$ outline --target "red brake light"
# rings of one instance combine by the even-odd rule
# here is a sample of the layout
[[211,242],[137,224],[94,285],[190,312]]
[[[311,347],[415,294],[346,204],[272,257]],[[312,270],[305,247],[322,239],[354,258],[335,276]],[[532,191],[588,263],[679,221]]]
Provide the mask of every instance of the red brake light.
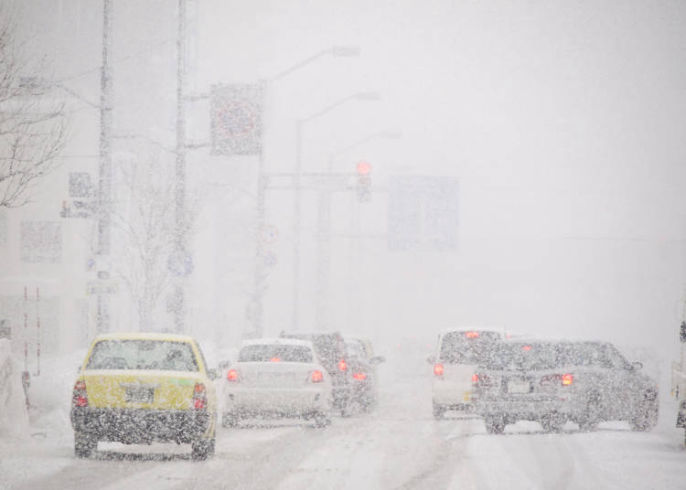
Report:
[[472,382],[473,384],[477,384],[479,381],[479,375],[475,373],[472,376]]
[[270,362],[279,362],[282,360],[278,357],[272,357],[270,360]]
[[345,360],[343,359],[341,359],[338,364],[338,369],[341,371],[346,371],[347,369],[347,364]]
[[527,351],[527,352],[531,350],[532,347],[529,345],[523,345],[522,348],[523,351]]
[[200,383],[196,383],[194,387],[193,398],[192,402],[193,404],[193,408],[197,410],[201,410],[206,408],[207,403],[207,399],[206,388],[204,384]]
[[564,386],[568,386],[573,384],[573,374],[563,374],[561,378],[562,385]]
[[479,332],[475,331],[469,331],[465,333],[465,337],[471,339],[478,338],[479,336]]
[[320,370],[316,370],[311,373],[311,382],[315,383],[322,382],[323,380],[323,374]]
[[238,374],[237,370],[233,369],[230,369],[227,373],[227,380],[231,382],[237,382],[239,377]]
[[435,376],[442,376],[444,372],[444,368],[443,364],[439,363],[436,363],[434,366],[433,371]]
[[358,372],[353,374],[353,378],[356,380],[365,380],[367,377],[368,376],[364,373],[362,372]]
[[72,400],[72,405],[76,407],[88,407],[89,403],[87,394],[85,381],[80,380],[75,383],[73,391]]

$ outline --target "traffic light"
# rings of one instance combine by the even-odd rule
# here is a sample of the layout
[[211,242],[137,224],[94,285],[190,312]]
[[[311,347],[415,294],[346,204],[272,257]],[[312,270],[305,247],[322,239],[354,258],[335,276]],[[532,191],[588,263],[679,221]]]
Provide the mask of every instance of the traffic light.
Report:
[[371,165],[365,161],[359,161],[356,166],[357,180],[356,190],[359,203],[360,202],[367,202],[371,201]]

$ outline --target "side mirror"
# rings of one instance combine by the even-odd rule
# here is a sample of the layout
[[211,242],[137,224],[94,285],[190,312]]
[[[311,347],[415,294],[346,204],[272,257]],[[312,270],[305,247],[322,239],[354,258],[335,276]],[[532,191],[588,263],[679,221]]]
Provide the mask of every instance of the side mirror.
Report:
[[631,365],[630,364],[632,370],[638,370],[642,369],[643,365],[641,362],[635,361],[636,362],[632,362]]
[[427,363],[431,364],[435,364],[436,360],[436,358],[433,354],[426,359]]
[[381,356],[375,356],[369,359],[370,364],[375,365],[385,362],[385,357]]

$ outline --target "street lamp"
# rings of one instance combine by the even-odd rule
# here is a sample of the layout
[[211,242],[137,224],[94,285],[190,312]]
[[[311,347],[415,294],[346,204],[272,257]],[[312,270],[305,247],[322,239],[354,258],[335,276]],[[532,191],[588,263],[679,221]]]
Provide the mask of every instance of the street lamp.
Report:
[[[267,182],[264,155],[262,149],[259,154],[257,192],[257,226],[254,283],[255,290],[253,300],[254,307],[253,314],[253,326],[254,334],[258,336],[262,335],[262,299],[264,275],[264,263],[265,247],[260,235],[266,227],[266,192]],[[265,87],[265,93],[268,85],[283,78],[325,56],[342,57],[359,57],[361,49],[357,46],[345,46],[341,45],[326,48],[304,59],[264,81]],[[263,139],[266,132],[266,124],[263,129]]]
[[342,98],[309,116],[296,121],[296,156],[295,169],[293,181],[294,187],[294,246],[293,275],[294,279],[293,294],[293,310],[292,327],[294,331],[298,329],[299,317],[300,258],[301,198],[301,188],[300,181],[302,170],[302,139],[303,127],[306,123],[323,116],[338,107],[350,101],[356,100],[363,101],[376,101],[380,99],[380,95],[376,92],[358,92]]

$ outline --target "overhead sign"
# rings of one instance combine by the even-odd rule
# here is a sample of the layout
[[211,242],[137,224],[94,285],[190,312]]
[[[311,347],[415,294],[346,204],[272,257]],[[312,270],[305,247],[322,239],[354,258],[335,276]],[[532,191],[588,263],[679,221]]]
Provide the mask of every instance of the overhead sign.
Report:
[[396,176],[391,178],[388,218],[388,247],[392,250],[452,250],[457,248],[458,216],[458,182],[456,178],[433,176]]
[[212,153],[216,155],[255,155],[260,153],[262,149],[262,120],[264,89],[263,84],[234,84],[230,85],[217,85],[212,88],[210,109],[211,113],[211,145]]

